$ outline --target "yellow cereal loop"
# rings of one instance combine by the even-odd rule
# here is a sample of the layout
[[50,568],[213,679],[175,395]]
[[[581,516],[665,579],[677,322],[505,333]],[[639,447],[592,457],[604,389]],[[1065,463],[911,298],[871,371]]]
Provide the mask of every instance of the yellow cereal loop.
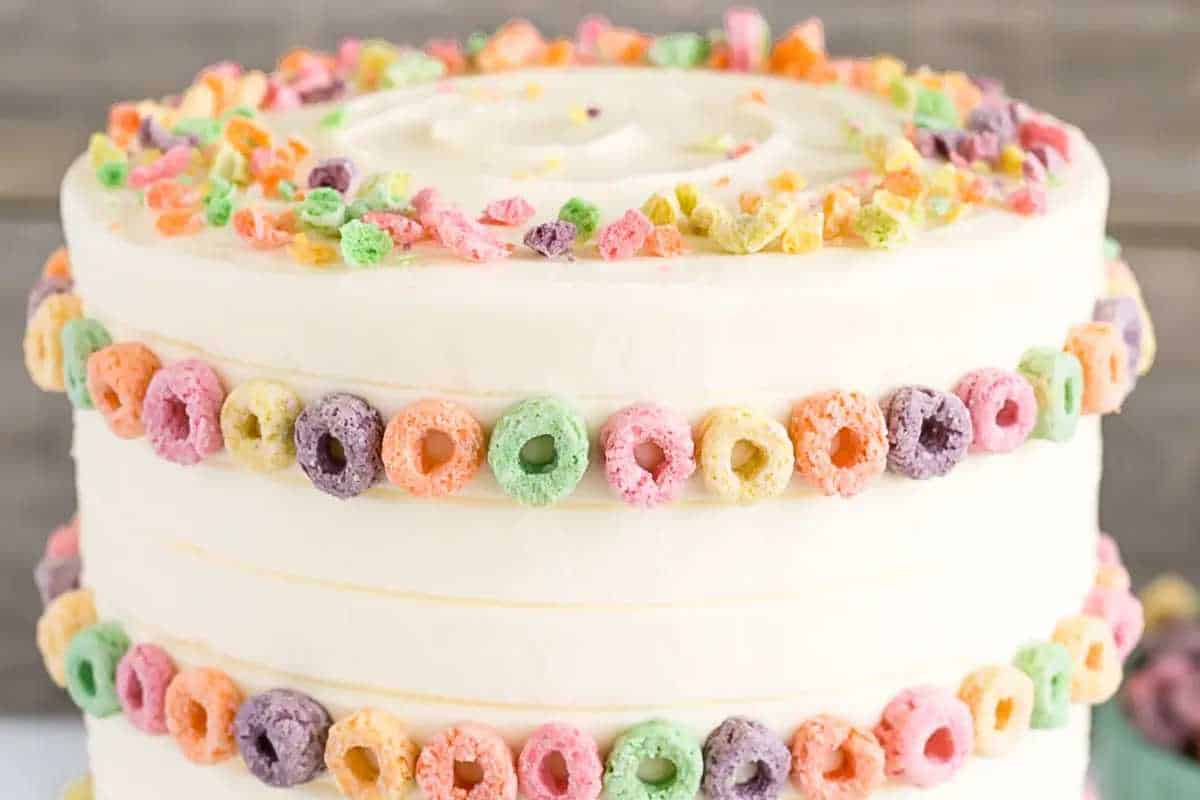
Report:
[[742,407],[722,407],[714,410],[704,418],[697,429],[698,465],[708,487],[721,498],[731,502],[748,503],[778,495],[788,487],[793,470],[793,456],[791,443],[786,430],[780,422]]
[[1066,648],[1072,659],[1071,696],[1073,702],[1095,705],[1105,702],[1115,694],[1122,679],[1122,666],[1111,627],[1102,619],[1086,615],[1075,615],[1059,621],[1051,640]]
[[92,781],[90,776],[82,776],[71,781],[64,787],[62,795],[62,800],[93,800],[93,790]]
[[178,115],[180,119],[201,118],[209,118],[215,116],[218,112],[216,96],[211,87],[204,83],[197,83],[190,87],[184,94],[178,108]]
[[399,720],[387,712],[374,709],[362,709],[334,724],[329,731],[325,753],[325,762],[342,795],[353,800],[403,800],[412,787],[418,750]]
[[48,604],[37,624],[36,633],[37,646],[43,658],[46,669],[55,684],[66,689],[66,679],[64,658],[68,645],[76,633],[98,622],[91,591],[87,589],[78,589],[61,594]]
[[88,148],[89,164],[95,170],[106,164],[114,162],[124,163],[128,160],[126,152],[118,147],[109,136],[103,133],[96,132],[91,135]]
[[235,460],[254,471],[267,472],[284,468],[293,463],[296,455],[294,436],[295,421],[303,409],[300,397],[289,387],[273,380],[254,379],[239,385],[227,395],[221,410],[220,425],[224,442]]
[[979,669],[967,676],[959,689],[958,696],[970,709],[973,720],[975,751],[982,756],[1000,756],[1009,753],[1030,727],[1034,706],[1035,687],[1031,677],[1015,667],[1008,665],[993,665]]
[[773,200],[762,203],[755,213],[734,215],[727,213],[716,218],[709,227],[709,238],[727,252],[735,254],[748,254],[760,251],[779,238],[797,214],[798,206],[794,203]]
[[65,391],[61,331],[68,321],[82,316],[82,306],[78,297],[70,293],[53,294],[44,300],[27,323],[23,347],[26,368],[33,382],[44,391]]
[[1173,620],[1193,620],[1200,616],[1200,596],[1192,584],[1180,576],[1173,574],[1165,574],[1151,581],[1140,593],[1147,630],[1152,631]]
[[674,208],[671,202],[666,196],[656,193],[647,199],[641,210],[654,225],[674,225],[676,216]]
[[731,216],[730,211],[718,202],[708,197],[702,196],[697,198],[689,217],[690,225],[695,232],[702,235],[707,235],[718,220],[724,221]]
[[690,217],[695,209],[700,198],[699,192],[693,183],[680,183],[675,188],[675,196],[682,214],[686,217]]
[[801,254],[811,252],[821,248],[823,243],[824,215],[822,211],[818,210],[810,213],[798,216],[785,230],[780,241],[781,248],[784,253],[795,254]]

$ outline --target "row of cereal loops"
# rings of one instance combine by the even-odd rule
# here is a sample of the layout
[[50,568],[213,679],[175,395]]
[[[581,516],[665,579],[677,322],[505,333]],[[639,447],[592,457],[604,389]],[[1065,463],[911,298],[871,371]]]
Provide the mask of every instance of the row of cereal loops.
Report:
[[[30,373],[41,388],[66,390],[77,409],[98,408],[112,432],[123,439],[146,435],[158,456],[181,465],[194,464],[226,447],[234,459],[257,472],[281,469],[295,461],[318,489],[342,499],[359,495],[384,477],[418,497],[441,497],[458,491],[474,477],[485,457],[501,489],[525,505],[548,505],[570,494],[586,471],[590,444],[584,421],[565,401],[551,397],[529,398],[510,407],[495,424],[488,442],[481,424],[466,407],[450,400],[428,399],[413,403],[384,423],[382,415],[359,396],[334,392],[305,407],[294,391],[280,382],[254,379],[227,393],[217,373],[202,360],[188,359],[163,366],[151,350],[139,342],[113,342],[99,322],[82,317],[78,299],[67,291],[45,297],[30,320],[24,346]],[[1142,309],[1132,297],[1100,299],[1095,321],[1073,328],[1062,351],[1041,346],[1027,351],[1016,370],[982,369],[967,374],[950,393],[919,386],[901,386],[880,403],[860,393],[835,390],[814,394],[795,403],[788,426],[739,406],[713,409],[692,432],[681,414],[652,403],[633,404],[613,414],[598,433],[606,478],[622,498],[635,507],[650,507],[676,500],[686,480],[698,467],[709,489],[727,501],[749,502],[781,494],[789,485],[793,469],[824,494],[854,496],[886,469],[918,480],[945,475],[970,451],[1009,452],[1032,436],[1057,441],[1070,439],[1080,414],[1117,411],[1144,361]],[[635,455],[644,444],[660,450],[662,462],[647,468]],[[431,437],[446,439],[449,452],[431,460],[426,447]],[[739,459],[738,448],[749,446],[749,458]],[[538,442],[546,452],[535,458]]]
[[[603,792],[613,800],[688,800],[701,791],[714,800],[774,800],[789,779],[806,798],[867,798],[889,780],[929,788],[951,779],[972,753],[991,758],[1007,754],[1030,729],[1053,729],[1067,725],[1069,703],[1102,704],[1116,692],[1122,676],[1121,649],[1104,618],[1083,614],[1061,619],[1049,640],[1021,647],[1011,664],[991,664],[967,674],[955,693],[932,685],[902,690],[886,705],[873,729],[860,728],[834,716],[820,715],[799,723],[788,746],[763,724],[739,716],[726,719],[699,744],[685,727],[663,720],[645,721],[620,734],[604,760],[596,741],[581,729],[556,721],[534,730],[516,756],[501,736],[486,725],[469,722],[446,728],[418,747],[399,720],[383,710],[364,708],[338,721],[315,699],[297,691],[277,687],[248,697],[224,671],[205,667],[178,669],[166,651],[153,643],[132,644],[118,623],[97,622],[89,590],[75,590],[53,600],[38,624],[38,643],[52,677],[84,712],[99,718],[123,713],[130,724],[150,735],[170,734],[185,757],[202,766],[240,756],[249,771],[268,786],[289,787],[307,783],[328,769],[345,798],[402,797],[414,781],[431,800],[513,800],[519,792],[530,800],[594,800]],[[474,762],[480,777],[474,787],[462,786],[455,772],[456,762]],[[646,761],[670,762],[665,776],[646,777]],[[754,768],[754,780],[742,780],[748,768]]]

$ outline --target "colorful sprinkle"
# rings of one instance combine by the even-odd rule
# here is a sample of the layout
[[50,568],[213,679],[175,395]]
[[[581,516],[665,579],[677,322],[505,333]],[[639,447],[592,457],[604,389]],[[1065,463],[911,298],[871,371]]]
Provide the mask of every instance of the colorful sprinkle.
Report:
[[93,402],[104,418],[110,430],[120,438],[130,439],[142,436],[145,430],[142,419],[143,402],[152,378],[161,366],[158,358],[145,346],[136,342],[124,342],[110,345],[91,355],[87,362],[87,388]]
[[1097,617],[1080,614],[1060,620],[1054,631],[1052,640],[1066,648],[1072,660],[1071,683],[1071,697],[1073,702],[1095,705],[1105,702],[1116,693],[1122,678],[1122,668],[1112,631],[1107,622]]
[[797,728],[791,743],[792,761],[792,782],[808,800],[865,800],[885,783],[885,753],[872,732],[853,727],[847,722],[832,716],[820,715],[807,720]]
[[301,785],[312,780],[325,769],[324,756],[326,743],[332,720],[325,708],[307,694],[287,689],[273,689],[250,697],[240,707],[233,723],[234,736],[243,761],[250,772],[266,785],[285,788]]
[[[695,469],[694,446],[689,425],[683,416],[664,407],[649,403],[640,403],[625,407],[609,417],[600,431],[599,438],[606,477],[609,483],[631,506],[649,508],[676,500]],[[639,462],[639,450],[652,449],[658,458],[657,462],[645,465]]]
[[970,412],[956,395],[919,386],[905,386],[895,391],[885,402],[883,410],[888,430],[887,466],[890,470],[914,479],[923,479],[944,476],[965,457],[974,435]]
[[536,397],[519,402],[504,413],[493,428],[488,451],[488,460],[496,480],[505,492],[523,504],[535,506],[549,505],[571,493],[582,477],[588,463],[588,434],[583,419],[562,400],[552,397]]
[[325,763],[343,795],[352,800],[404,800],[414,779],[418,748],[406,733],[401,722],[386,711],[368,708],[359,710],[334,724],[329,731],[325,752]]
[[47,671],[54,683],[61,688],[66,688],[67,682],[65,655],[71,641],[78,632],[96,623],[97,617],[92,594],[89,589],[79,589],[61,594],[47,605],[37,623],[36,634],[37,645]]
[[380,454],[384,426],[380,414],[360,397],[344,393],[330,393],[305,408],[295,421],[294,434],[297,461],[315,487],[337,498],[346,499],[359,495],[374,484],[384,470]]
[[884,471],[887,465],[888,435],[885,419],[878,403],[857,392],[830,391],[809,396],[793,405],[789,425],[789,432],[794,443],[796,468],[809,483],[827,495],[853,496]]
[[129,648],[129,639],[118,624],[105,622],[94,624],[82,630],[72,638],[65,654],[64,662],[68,693],[75,705],[91,716],[100,718],[110,716],[121,711],[116,685],[116,673],[119,662]]
[[78,297],[70,293],[59,293],[50,295],[41,301],[26,326],[23,344],[25,366],[33,382],[43,391],[65,391],[64,364],[64,354],[62,342],[62,331],[68,322],[82,316],[82,305]]
[[[603,782],[605,794],[612,800],[691,800],[700,788],[704,764],[701,748],[682,727],[666,721],[654,720],[638,724],[625,731],[614,742],[606,764]],[[638,773],[641,764],[652,759],[669,762],[674,771],[669,776],[657,781],[643,780]]]
[[222,449],[223,443],[219,417],[225,394],[220,379],[209,365],[197,359],[188,359],[164,367],[155,374],[147,387],[143,403],[142,420],[147,436],[156,454],[169,461],[183,465],[193,465]]
[[974,671],[965,678],[959,689],[958,696],[969,708],[973,719],[975,752],[984,756],[1001,756],[1010,752],[1029,729],[1034,706],[1035,689],[1031,678],[1016,667],[1005,665],[992,665]]
[[[517,770],[519,794],[529,800],[596,800],[601,792],[603,767],[596,742],[584,731],[574,726],[563,723],[547,723],[536,729],[527,739],[517,760]],[[565,775],[560,777],[551,770],[551,758],[557,753],[565,767]]]
[[1070,330],[1064,350],[1076,356],[1081,364],[1083,373],[1083,391],[1081,401],[1081,412],[1085,414],[1104,414],[1119,411],[1129,385],[1128,358],[1125,344],[1115,326],[1106,322],[1092,322],[1076,326]]
[[[702,789],[705,795],[712,800],[773,800],[779,796],[786,784],[792,767],[792,757],[788,748],[763,723],[740,717],[732,717],[725,720],[708,735],[703,747],[704,770]],[[752,776],[748,779],[742,777],[747,770]]]
[[874,733],[886,753],[886,772],[889,777],[923,788],[930,788],[946,782],[962,767],[974,747],[973,722],[969,708],[950,692],[934,687],[918,687],[902,691],[886,707]]
[[1082,365],[1073,354],[1048,347],[1034,347],[1024,353],[1017,369],[1033,388],[1038,408],[1036,422],[1031,432],[1031,436],[1060,442],[1073,438],[1079,418],[1084,387]]
[[382,458],[388,480],[418,497],[441,497],[455,493],[472,480],[483,461],[485,449],[483,428],[465,406],[452,401],[430,399],[413,403],[392,417],[386,428],[382,443]]
[[125,653],[117,667],[115,683],[117,695],[126,717],[133,726],[145,733],[156,735],[167,733],[165,706],[167,688],[178,671],[170,657],[159,645],[142,643],[132,647]]
[[[441,731],[424,745],[416,764],[416,780],[424,795],[431,800],[515,800],[517,793],[517,778],[512,754],[501,736],[489,727],[475,723],[465,723]],[[455,763],[475,763],[482,774],[480,780],[468,790],[457,786],[455,776]]]
[[962,401],[970,413],[974,435],[971,445],[972,452],[1008,452],[1017,448],[1027,440],[1037,421],[1039,408],[1033,387],[1022,375],[1004,370],[985,368],[968,373],[955,387],[954,392]]
[[295,459],[294,426],[303,406],[299,397],[290,387],[276,381],[261,379],[254,379],[240,384],[226,397],[220,412],[220,426],[222,437],[233,458],[244,466],[258,472],[269,472],[288,467]]
[[725,407],[712,410],[697,427],[695,438],[698,451],[698,466],[709,489],[726,501],[744,503],[754,502],[781,494],[788,487],[793,469],[792,447],[785,429],[779,422],[741,407]]
[[233,732],[234,720],[243,699],[242,693],[229,676],[215,668],[192,668],[178,672],[169,684],[165,695],[164,708],[168,732],[187,759],[198,764],[212,764],[229,759],[238,752]]

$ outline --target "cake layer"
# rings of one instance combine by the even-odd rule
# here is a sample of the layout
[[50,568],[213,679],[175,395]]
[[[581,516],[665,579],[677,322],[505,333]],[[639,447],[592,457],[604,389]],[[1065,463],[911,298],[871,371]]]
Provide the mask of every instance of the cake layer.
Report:
[[750,714],[782,727],[814,712],[842,713],[867,723],[894,692],[912,683],[955,682],[977,665],[1008,660],[1020,645],[1049,634],[1058,618],[1076,610],[1093,576],[1099,463],[1099,423],[1088,418],[1071,444],[1031,443],[1012,455],[971,458],[946,478],[925,483],[889,477],[855,500],[788,497],[753,507],[670,507],[650,513],[563,508],[529,511],[508,503],[452,506],[367,496],[356,503],[350,524],[343,504],[297,482],[266,479],[208,465],[187,469],[158,460],[144,443],[114,439],[94,415],[78,416],[76,446],[87,582],[95,588],[101,616],[121,620],[144,638],[197,648],[198,661],[225,660],[247,685],[309,685],[349,692],[344,707],[385,704],[425,734],[456,718],[480,718],[516,736],[549,717],[568,715],[602,738],[647,715],[670,714],[703,728],[733,713]]
[[[168,738],[144,736],[120,719],[88,720],[89,750],[95,782],[95,800],[156,800],[169,791],[172,800],[276,800],[281,791],[258,782],[237,760],[210,767],[200,767],[185,760]],[[1088,713],[1075,708],[1070,723],[1062,729],[1037,733],[1025,738],[1012,753],[1001,759],[972,758],[951,783],[930,789],[890,785],[871,795],[886,800],[1010,800],[1016,796],[1032,800],[1074,800],[1082,794],[1087,757]],[[330,799],[340,797],[331,779],[326,776],[305,787],[291,790],[293,796]],[[782,796],[788,798],[800,796],[789,785]],[[414,788],[412,796],[421,796]]]

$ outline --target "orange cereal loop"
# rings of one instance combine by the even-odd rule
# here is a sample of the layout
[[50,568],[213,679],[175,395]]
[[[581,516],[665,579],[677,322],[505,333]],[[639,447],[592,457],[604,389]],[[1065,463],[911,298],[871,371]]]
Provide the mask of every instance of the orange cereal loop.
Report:
[[548,46],[543,61],[546,66],[560,67],[567,66],[573,63],[575,58],[575,50],[574,43],[568,39],[558,39],[553,41]]
[[388,479],[417,497],[440,497],[456,492],[472,479],[481,465],[484,455],[484,434],[481,426],[466,407],[452,401],[429,399],[413,403],[394,416],[387,425],[382,443],[382,456]]
[[126,102],[111,105],[109,112],[107,134],[120,149],[127,149],[133,144],[141,123],[141,116],[135,104]]
[[879,403],[860,393],[835,390],[812,395],[798,402],[793,408],[789,424],[789,431],[795,450],[796,468],[809,483],[827,495],[851,496],[861,491],[867,483],[882,474],[885,468],[888,449],[886,423]]
[[536,27],[526,20],[515,19],[505,24],[487,41],[484,47],[476,56],[477,67],[483,72],[494,72],[527,66],[543,60],[547,46],[545,41]]
[[614,63],[629,65],[635,65],[644,62],[651,40],[643,34],[633,29],[612,27],[600,32],[596,42],[596,48],[602,60]]
[[1052,636],[1052,641],[1066,648],[1071,658],[1071,701],[1078,703],[1097,705],[1106,702],[1118,691],[1123,675],[1123,669],[1112,629],[1106,621],[1097,617],[1082,614],[1061,619]]
[[70,293],[59,293],[50,296],[43,300],[27,323],[23,343],[23,349],[26,368],[35,385],[45,391],[65,391],[65,381],[63,369],[63,351],[60,333],[68,321],[82,316],[82,307],[79,298]]
[[153,211],[164,211],[188,209],[195,209],[201,202],[203,193],[199,187],[184,184],[174,180],[163,180],[151,184],[146,190],[144,196],[146,207]]
[[155,220],[155,230],[164,237],[171,237],[193,235],[203,229],[204,223],[202,216],[195,210],[190,208],[165,211]]
[[69,258],[69,254],[66,247],[59,247],[50,254],[44,263],[42,270],[42,278],[55,278],[68,279],[72,278],[72,270]]
[[325,752],[325,762],[341,793],[352,800],[403,800],[410,790],[414,777],[418,748],[407,735],[401,722],[389,713],[374,709],[362,709],[333,725],[329,731]]
[[136,438],[144,434],[141,417],[144,398],[151,379],[161,366],[159,359],[143,343],[125,342],[111,345],[93,353],[87,360],[87,387],[94,404],[101,413],[111,431],[120,438]]
[[224,132],[224,138],[243,155],[248,157],[259,147],[271,147],[271,132],[258,122],[249,118],[234,114],[227,123]]
[[312,152],[312,146],[301,137],[293,135],[288,137],[286,143],[296,162],[301,161]]
[[1119,411],[1129,386],[1130,378],[1126,346],[1116,326],[1107,322],[1090,322],[1073,327],[1069,332],[1064,350],[1078,358],[1083,368],[1084,384],[1081,411],[1086,414],[1105,414]]
[[883,182],[883,188],[892,193],[911,200],[917,200],[925,190],[925,182],[921,175],[912,168],[907,168],[903,170],[891,172],[886,175]]
[[168,732],[188,759],[199,764],[212,764],[228,759],[238,752],[232,724],[243,699],[242,693],[230,677],[220,670],[209,668],[194,668],[181,671],[173,678],[166,691],[164,707]]

